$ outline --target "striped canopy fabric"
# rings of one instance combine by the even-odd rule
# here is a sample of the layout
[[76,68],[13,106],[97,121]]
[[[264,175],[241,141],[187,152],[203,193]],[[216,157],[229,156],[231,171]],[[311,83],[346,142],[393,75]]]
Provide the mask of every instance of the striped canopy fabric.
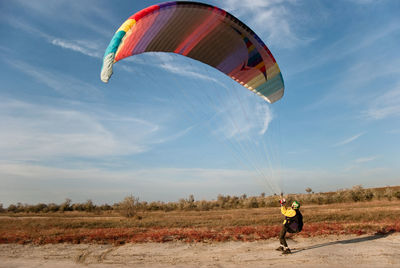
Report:
[[272,104],[283,96],[284,88],[283,79],[279,68],[272,54],[263,42],[249,27],[229,13],[219,8],[201,3],[185,1],[174,1],[151,6],[140,11],[133,15],[117,30],[105,52],[101,74],[101,80],[106,83],[112,74],[112,67],[114,63],[124,58],[146,52],[169,52],[179,54],[200,61],[217,69],[266,100]]

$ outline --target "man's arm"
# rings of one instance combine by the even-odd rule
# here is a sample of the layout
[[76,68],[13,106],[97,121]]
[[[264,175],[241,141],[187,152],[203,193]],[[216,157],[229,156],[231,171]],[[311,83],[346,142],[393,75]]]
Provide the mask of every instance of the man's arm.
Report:
[[281,212],[284,216],[289,217],[294,217],[296,215],[296,211],[291,208],[287,208],[287,207],[283,205],[282,207],[281,205]]

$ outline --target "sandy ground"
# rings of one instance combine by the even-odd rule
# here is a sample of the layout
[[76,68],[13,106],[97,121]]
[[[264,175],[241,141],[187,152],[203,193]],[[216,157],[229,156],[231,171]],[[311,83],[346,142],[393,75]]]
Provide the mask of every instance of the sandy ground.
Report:
[[128,244],[121,246],[85,244],[76,245],[68,244],[42,245],[43,246],[32,245],[0,244],[0,267],[128,267],[263,267],[286,267],[291,264],[295,267],[400,267],[400,234],[396,233],[389,235],[337,236],[306,238],[297,238],[288,241],[293,253],[289,255],[283,255],[279,252],[274,250],[278,245],[277,240],[272,240],[253,242],[196,243],[184,243],[180,242],[158,243]]

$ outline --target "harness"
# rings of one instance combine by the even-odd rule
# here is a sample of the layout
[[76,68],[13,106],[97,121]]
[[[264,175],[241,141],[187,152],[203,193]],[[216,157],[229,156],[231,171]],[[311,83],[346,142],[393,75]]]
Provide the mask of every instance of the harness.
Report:
[[287,227],[289,233],[294,233],[301,232],[301,231],[303,227],[303,218],[301,212],[298,210],[296,210],[296,215],[293,217],[285,217],[285,227]]

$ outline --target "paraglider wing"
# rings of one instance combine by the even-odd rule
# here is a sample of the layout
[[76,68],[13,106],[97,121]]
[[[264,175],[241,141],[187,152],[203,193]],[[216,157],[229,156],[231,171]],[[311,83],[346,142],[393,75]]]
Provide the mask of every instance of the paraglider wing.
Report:
[[112,67],[114,63],[124,58],[146,52],[170,52],[182,55],[200,61],[217,69],[266,100],[272,104],[283,96],[284,88],[283,79],[279,68],[274,58],[269,50],[259,37],[248,27],[232,15],[221,9],[206,4],[186,1],[174,1],[151,6],[140,11],[132,16],[118,29],[105,52],[101,74],[101,80],[107,83],[112,73]]

